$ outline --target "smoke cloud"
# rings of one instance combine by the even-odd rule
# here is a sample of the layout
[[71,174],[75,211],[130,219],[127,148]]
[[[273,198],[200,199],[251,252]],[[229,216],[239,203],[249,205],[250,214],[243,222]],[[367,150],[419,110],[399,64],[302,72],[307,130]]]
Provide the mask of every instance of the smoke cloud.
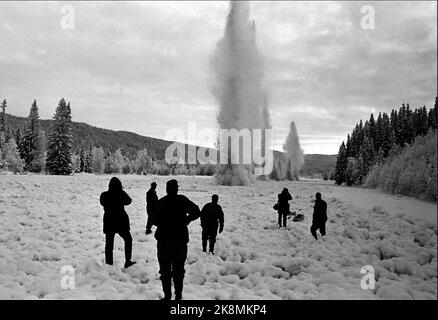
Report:
[[[217,118],[220,129],[235,129],[239,131],[243,129],[264,129],[271,128],[266,92],[262,85],[263,71],[263,59],[257,48],[256,41],[256,30],[254,21],[249,21],[249,4],[245,1],[231,1],[224,36],[218,43],[211,61],[211,65],[214,76],[212,91],[219,104],[219,110]],[[219,184],[230,185],[246,185],[254,180],[252,165],[234,164],[229,163],[228,165],[219,165],[217,170],[216,177]],[[228,156],[229,160],[235,151],[228,149]]]
[[292,121],[290,125],[290,130],[283,147],[285,154],[277,156],[274,163],[274,168],[270,176],[271,179],[280,180],[288,180],[295,181],[299,180],[299,172],[304,164],[304,155],[299,143],[299,139],[296,127],[294,122]]

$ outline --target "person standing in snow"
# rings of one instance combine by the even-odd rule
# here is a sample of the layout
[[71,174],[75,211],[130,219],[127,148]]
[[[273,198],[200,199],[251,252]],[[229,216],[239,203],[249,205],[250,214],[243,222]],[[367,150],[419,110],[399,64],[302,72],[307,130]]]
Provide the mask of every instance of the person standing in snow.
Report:
[[103,231],[106,236],[105,253],[105,260],[106,264],[111,265],[113,264],[113,254],[114,238],[116,233],[120,235],[123,239],[125,244],[125,262],[124,267],[127,268],[136,263],[131,261],[132,249],[132,237],[130,233],[130,225],[129,218],[124,208],[124,206],[131,204],[132,200],[128,194],[123,189],[121,181],[114,176],[109,183],[108,191],[103,192],[100,196],[100,204],[104,207],[103,226]]
[[326,233],[326,229],[325,225],[327,220],[327,205],[325,201],[321,199],[321,193],[317,192],[316,195],[316,201],[315,199],[313,218],[312,225],[310,229],[311,233],[317,241],[317,235],[316,231],[319,229],[321,236],[324,236]]
[[163,300],[171,300],[172,295],[171,290],[171,283],[173,278],[175,294],[175,300],[182,300],[183,283],[185,272],[185,261],[187,257],[187,245],[189,241],[188,224],[200,217],[200,211],[198,206],[183,195],[178,194],[178,181],[173,179],[167,182],[166,187],[166,191],[167,195],[158,200],[157,205],[154,209],[152,224],[157,226],[155,233],[155,237],[157,241],[157,254],[160,271],[160,277],[164,294]]
[[221,207],[218,203],[219,196],[215,194],[212,197],[212,202],[205,205],[201,211],[202,242],[203,253],[207,251],[207,241],[209,241],[209,252],[214,254],[214,246],[216,241],[216,237],[219,229],[219,233],[223,232],[224,222],[224,215]]
[[153,209],[156,205],[158,201],[158,197],[156,191],[156,186],[157,186],[156,182],[152,182],[151,185],[150,189],[147,191],[146,196],[146,205],[147,219],[146,230],[146,234],[148,234],[152,233],[152,215]]
[[290,210],[289,200],[292,200],[292,197],[289,192],[287,188],[284,188],[282,192],[278,195],[278,201],[276,206],[278,211],[278,224],[279,228],[283,226],[284,227],[286,228],[287,216],[289,214]]

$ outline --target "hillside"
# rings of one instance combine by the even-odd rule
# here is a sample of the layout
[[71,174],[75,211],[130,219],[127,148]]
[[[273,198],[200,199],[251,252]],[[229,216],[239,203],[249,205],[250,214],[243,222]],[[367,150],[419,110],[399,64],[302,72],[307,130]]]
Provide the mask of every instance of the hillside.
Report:
[[[80,150],[89,146],[100,146],[104,149],[113,152],[117,149],[120,148],[123,154],[130,157],[136,154],[138,150],[147,149],[152,157],[158,159],[163,159],[167,147],[171,142],[159,139],[139,135],[131,132],[121,131],[115,131],[96,127],[80,122],[73,122],[73,153],[77,153]],[[7,120],[13,129],[14,133],[17,128],[23,129],[26,118],[9,115],[7,115]],[[41,126],[46,132],[50,132],[53,120],[41,120]]]
[[[173,142],[155,138],[143,136],[132,132],[122,131],[115,131],[96,127],[80,122],[73,122],[73,153],[77,153],[82,149],[88,146],[100,146],[104,149],[113,152],[120,147],[123,154],[132,157],[136,154],[138,150],[144,149],[148,150],[149,155],[156,159],[160,160],[164,159],[166,147]],[[306,175],[317,175],[331,172],[334,169],[336,161],[336,155],[309,154],[305,156],[305,163],[303,171]],[[7,120],[14,133],[19,127],[22,132],[26,118],[14,116],[7,114]],[[50,132],[53,120],[41,120],[41,126],[46,132]]]
[[302,171],[310,175],[318,174],[322,174],[322,175],[326,173],[330,175],[331,171],[334,170],[336,163],[337,155],[312,154],[307,154],[309,155],[305,155],[305,164]]

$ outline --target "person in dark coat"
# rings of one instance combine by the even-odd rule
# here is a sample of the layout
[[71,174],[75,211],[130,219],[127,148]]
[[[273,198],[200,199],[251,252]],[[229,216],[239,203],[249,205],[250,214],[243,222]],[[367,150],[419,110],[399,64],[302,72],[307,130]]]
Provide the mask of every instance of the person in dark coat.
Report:
[[105,260],[106,264],[111,265],[113,264],[113,254],[114,238],[116,233],[120,235],[123,239],[125,244],[125,262],[124,267],[127,268],[136,263],[131,261],[132,249],[132,237],[130,233],[130,225],[129,218],[124,208],[124,206],[131,204],[132,200],[129,196],[123,189],[121,181],[114,176],[109,183],[108,191],[103,192],[100,196],[100,204],[104,207],[103,226],[103,231],[106,236],[105,253]]
[[282,192],[278,195],[278,202],[277,206],[278,214],[278,223],[279,227],[283,227],[282,226],[286,228],[287,216],[289,214],[290,210],[289,200],[292,200],[292,197],[289,192],[287,188],[284,188]]
[[209,252],[214,254],[214,247],[219,227],[219,233],[223,232],[224,222],[224,215],[221,207],[218,203],[219,196],[215,194],[212,197],[212,202],[205,205],[201,211],[202,242],[203,252],[206,252],[207,246],[207,241],[209,241]]
[[156,191],[156,186],[157,186],[156,182],[152,182],[151,185],[150,189],[147,191],[146,196],[146,209],[147,215],[146,234],[148,234],[152,233],[152,215],[153,209],[156,205],[158,201],[158,197]]
[[316,193],[316,201],[315,199],[313,218],[312,225],[310,229],[311,233],[314,237],[316,239],[317,239],[317,235],[316,231],[319,230],[322,237],[326,234],[326,226],[325,226],[327,219],[327,203],[323,200],[321,198],[321,193],[317,192],[319,193]]
[[166,185],[166,191],[167,195],[159,199],[153,215],[153,225],[157,226],[155,233],[155,237],[157,241],[157,254],[160,270],[160,277],[164,294],[164,300],[170,300],[172,296],[171,291],[171,283],[173,279],[175,294],[175,300],[182,300],[183,283],[185,272],[184,266],[187,255],[187,245],[189,241],[188,224],[200,217],[200,211],[198,206],[183,195],[178,195],[178,181],[173,179],[168,181]]

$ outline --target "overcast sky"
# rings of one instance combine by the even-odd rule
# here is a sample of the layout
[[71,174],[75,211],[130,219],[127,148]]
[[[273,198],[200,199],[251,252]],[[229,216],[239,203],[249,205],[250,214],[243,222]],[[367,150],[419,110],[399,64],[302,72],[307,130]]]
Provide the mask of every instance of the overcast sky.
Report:
[[[209,60],[218,40],[222,37],[229,7],[229,2],[36,2],[10,2],[0,1],[0,99],[8,99],[8,113],[27,117],[33,98],[37,99],[41,118],[50,119],[61,96],[71,102],[73,120],[109,129],[131,131],[148,136],[164,138],[167,130],[177,128],[187,131],[187,121],[196,121],[198,128],[214,128],[216,124],[217,103],[211,93]],[[412,107],[432,106],[437,92],[437,2],[285,2],[251,2],[251,15],[257,25],[257,42],[265,61],[265,85],[269,92],[269,102],[276,149],[280,149],[287,135],[290,121],[295,121],[303,150],[307,153],[336,154],[340,144],[359,119],[368,119],[371,112],[389,111],[407,101]],[[364,30],[361,26],[361,6],[372,3],[375,11],[375,29]],[[64,30],[60,25],[66,15],[61,12],[64,5],[72,5],[75,11],[75,29]]]

